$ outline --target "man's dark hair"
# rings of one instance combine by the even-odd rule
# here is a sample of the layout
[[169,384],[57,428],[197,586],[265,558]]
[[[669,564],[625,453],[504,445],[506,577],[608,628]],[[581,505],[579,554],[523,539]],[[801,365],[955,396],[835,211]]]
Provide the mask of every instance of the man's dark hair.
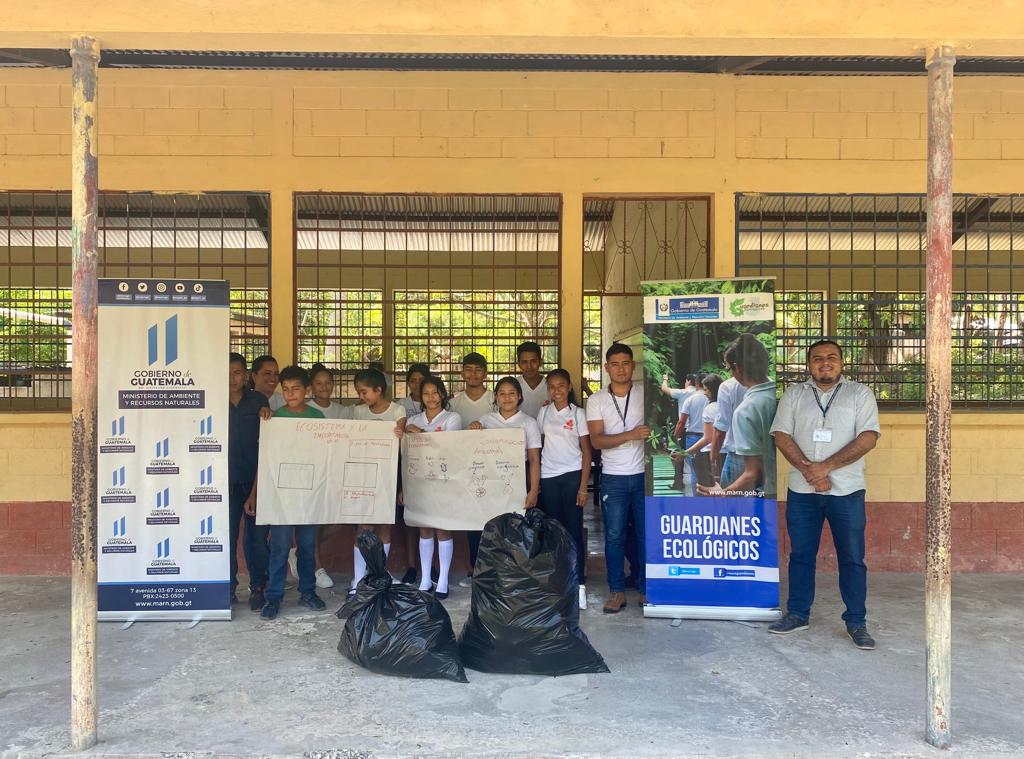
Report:
[[386,391],[387,387],[387,381],[385,375],[381,371],[372,368],[370,369],[364,369],[356,372],[354,376],[354,384],[367,386],[382,392]]
[[423,375],[425,377],[430,374],[430,367],[425,363],[413,363],[408,366],[406,373],[406,382],[408,383],[413,375],[418,373]]
[[701,375],[694,373],[685,375],[685,383],[689,384],[695,387],[700,387],[701,383]]
[[538,343],[531,341],[525,341],[517,347],[516,355],[517,361],[521,359],[524,353],[533,353],[537,355],[538,359],[542,361],[543,359],[542,351]]
[[806,353],[806,363],[809,364],[811,353],[813,349],[825,345],[829,345],[833,346],[838,350],[841,360],[843,360],[843,351],[841,346],[835,341],[828,339],[821,339],[809,346]]
[[463,357],[462,366],[478,366],[482,368],[486,371],[487,367],[487,360],[483,355],[477,352],[470,352]]
[[309,372],[311,383],[321,372],[325,372],[330,376],[333,382],[334,374],[327,366],[320,362],[317,362],[310,368]]
[[309,387],[310,383],[310,377],[307,370],[297,365],[292,365],[284,368],[279,375],[279,381],[282,385],[285,381],[298,379],[304,387]]
[[243,370],[247,369],[247,363],[245,358],[242,354],[235,352],[230,352],[229,357],[229,364],[237,363],[242,365]]
[[626,354],[631,360],[633,357],[633,352],[631,348],[623,343],[615,342],[606,350],[605,357],[606,361],[610,360],[611,356],[619,354]]
[[739,366],[745,379],[762,382],[767,380],[769,361],[768,351],[755,335],[748,333],[742,333],[727,347],[724,353],[724,360],[731,366]]
[[253,360],[251,371],[254,373],[258,373],[264,364],[272,362],[276,364],[277,360],[271,355],[262,355]]
[[449,405],[449,397],[448,392],[442,379],[435,375],[428,374],[424,379],[421,386],[421,393],[423,388],[427,386],[431,386],[435,387],[441,398],[441,408],[448,411]]

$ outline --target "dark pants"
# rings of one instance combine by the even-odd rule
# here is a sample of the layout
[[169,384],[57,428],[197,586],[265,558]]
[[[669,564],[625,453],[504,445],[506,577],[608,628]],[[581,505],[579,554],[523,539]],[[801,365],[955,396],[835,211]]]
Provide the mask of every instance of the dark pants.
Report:
[[245,532],[243,540],[243,547],[246,563],[248,568],[251,590],[258,589],[262,590],[266,588],[268,577],[270,525],[257,525],[255,517],[245,514]]
[[244,514],[244,504],[252,489],[253,482],[237,482],[229,484],[229,519],[230,525],[229,544],[231,589],[234,594],[238,584],[237,576],[238,572],[237,547],[241,531],[241,524],[244,516],[245,530],[242,536],[243,551],[250,579],[250,588],[263,588],[266,584],[269,526],[256,526],[254,518]]
[[266,591],[266,600],[271,601],[279,601],[283,599],[288,556],[292,546],[293,536],[297,549],[298,590],[301,596],[315,591],[315,547],[319,525],[274,525],[271,531],[271,540],[269,580]]
[[861,490],[845,496],[833,496],[815,493],[799,493],[789,490],[787,496],[786,519],[792,548],[789,563],[789,583],[788,612],[808,620],[814,598],[816,562],[824,521],[828,520],[838,559],[840,592],[847,609],[842,616],[848,628],[864,627],[866,622],[867,568],[865,562],[865,491]]
[[585,576],[586,547],[583,543],[583,509],[576,504],[576,498],[581,486],[581,471],[577,471],[542,479],[539,503],[546,515],[558,521],[565,528],[572,538],[576,548],[576,564],[577,582],[583,584]]
[[624,570],[627,516],[631,512],[634,518],[637,538],[638,555],[635,569],[638,579],[638,589],[642,594],[645,590],[644,502],[645,492],[645,475],[641,473],[629,475],[615,475],[604,473],[602,477],[601,505],[605,529],[605,551],[609,589],[613,593],[625,591]]
[[482,531],[467,531],[466,533],[469,552],[469,560],[470,566],[469,571],[469,575],[473,574],[482,534]]

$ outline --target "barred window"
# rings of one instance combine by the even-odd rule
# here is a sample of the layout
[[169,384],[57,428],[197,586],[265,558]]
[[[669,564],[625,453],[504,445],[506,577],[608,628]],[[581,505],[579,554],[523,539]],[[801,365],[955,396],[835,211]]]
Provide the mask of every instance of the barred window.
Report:
[[515,348],[526,339],[539,342],[546,366],[558,365],[560,197],[544,195],[386,195],[339,193],[304,193],[296,195],[297,354],[301,362],[321,361],[342,374],[335,391],[341,399],[355,397],[350,375],[371,362],[380,361],[394,378],[393,398],[405,396],[404,372],[411,363],[423,362],[444,379],[451,393],[461,390],[461,358],[473,350],[486,357],[490,379],[516,372]]
[[[805,347],[825,335],[843,345],[848,375],[873,387],[882,405],[919,409],[924,404],[926,228],[926,197],[911,194],[875,195],[737,194],[737,276],[776,276],[779,380],[783,386],[805,378]],[[1018,408],[1024,405],[1024,257],[1018,249],[1024,244],[1024,203],[1021,196],[955,196],[954,201],[952,362],[954,403],[965,407]]]
[[[171,194],[103,192],[99,200],[99,277],[184,277],[229,280],[231,287],[231,347],[249,356],[269,351],[269,200],[267,194],[245,193]],[[0,192],[0,411],[69,409],[70,405],[71,335],[71,198],[69,192]]]
[[583,254],[584,302],[584,377],[593,391],[603,385],[604,350],[614,341],[622,341],[637,349],[642,332],[642,302],[639,285],[642,281],[696,279],[709,277],[710,200],[705,196],[661,198],[587,198],[584,204],[584,247]]

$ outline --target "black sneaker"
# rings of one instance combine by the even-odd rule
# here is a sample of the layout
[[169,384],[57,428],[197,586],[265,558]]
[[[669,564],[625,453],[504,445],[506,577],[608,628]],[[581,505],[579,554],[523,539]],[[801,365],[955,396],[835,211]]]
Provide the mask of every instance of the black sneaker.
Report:
[[448,592],[440,592],[435,590],[433,595],[436,600],[444,600],[448,598],[449,594]]
[[409,567],[401,579],[402,584],[412,584],[415,582],[417,573],[415,567]]
[[260,616],[261,619],[268,620],[274,620],[278,615],[280,607],[280,600],[274,600],[272,601],[268,600],[263,607]]
[[254,612],[259,611],[265,606],[266,602],[264,592],[262,588],[255,588],[251,590],[249,602],[250,610]]
[[865,627],[848,628],[847,632],[856,647],[862,650],[874,650],[876,646],[874,639],[870,635]]
[[808,629],[809,627],[809,620],[800,617],[791,613],[787,613],[784,617],[769,626],[768,631],[774,634],[788,634]]
[[313,610],[320,611],[325,609],[326,605],[322,599],[314,592],[302,594],[299,600],[299,605],[307,607]]

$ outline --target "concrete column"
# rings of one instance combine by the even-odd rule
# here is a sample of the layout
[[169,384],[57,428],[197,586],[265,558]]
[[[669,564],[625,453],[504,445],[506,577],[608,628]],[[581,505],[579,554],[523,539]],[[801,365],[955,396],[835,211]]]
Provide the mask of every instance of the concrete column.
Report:
[[584,238],[583,221],[583,211],[584,201],[582,193],[563,193],[562,201],[559,315],[559,364],[570,372],[578,392],[581,383],[583,359],[583,243]]

